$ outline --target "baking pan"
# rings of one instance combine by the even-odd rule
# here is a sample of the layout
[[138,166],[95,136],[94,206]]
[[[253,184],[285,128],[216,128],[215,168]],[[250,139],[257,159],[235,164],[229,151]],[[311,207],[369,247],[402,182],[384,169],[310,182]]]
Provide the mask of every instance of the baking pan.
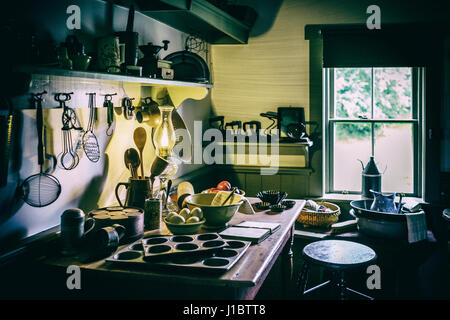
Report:
[[[168,256],[164,259],[156,261],[145,259],[144,246],[145,239],[139,240],[123,249],[105,260],[115,264],[163,270],[180,270],[196,272],[221,273],[226,272],[234,266],[243,255],[251,244],[252,242],[236,240],[229,240],[225,241],[225,245],[216,250],[196,251],[187,252],[183,254],[176,254]],[[205,234],[205,242],[212,241],[218,238],[206,235],[218,235],[216,234]],[[164,237],[152,237],[147,239],[160,239]],[[183,243],[188,244],[189,242]]]

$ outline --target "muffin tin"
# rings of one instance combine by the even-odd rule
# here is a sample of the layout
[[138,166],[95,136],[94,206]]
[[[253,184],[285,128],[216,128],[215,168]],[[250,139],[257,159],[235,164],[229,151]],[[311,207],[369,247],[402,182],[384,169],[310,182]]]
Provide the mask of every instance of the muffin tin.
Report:
[[179,235],[161,236],[148,238],[141,241],[143,246],[144,254],[144,259],[148,261],[154,261],[164,259],[168,256],[187,255],[194,252],[198,254],[208,251],[216,251],[226,246],[226,242],[216,233],[206,233],[208,234],[184,235]]
[[155,236],[143,239],[128,246],[106,259],[107,261],[119,264],[123,264],[165,269],[184,269],[215,272],[224,272],[230,269],[241,257],[250,245],[250,241],[230,240],[224,240],[216,233],[208,233],[189,236]]

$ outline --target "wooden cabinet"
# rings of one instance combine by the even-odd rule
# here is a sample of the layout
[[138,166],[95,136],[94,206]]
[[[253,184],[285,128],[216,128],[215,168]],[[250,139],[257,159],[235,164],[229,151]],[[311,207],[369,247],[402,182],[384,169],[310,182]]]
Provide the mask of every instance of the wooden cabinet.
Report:
[[298,168],[280,167],[277,174],[273,175],[261,175],[260,167],[239,166],[227,165],[215,165],[215,175],[218,182],[222,180],[228,180],[233,186],[237,186],[246,192],[246,195],[251,197],[256,195],[259,191],[272,189],[284,191],[288,193],[288,198],[297,199],[303,199],[309,195],[309,188],[311,169],[305,168]]

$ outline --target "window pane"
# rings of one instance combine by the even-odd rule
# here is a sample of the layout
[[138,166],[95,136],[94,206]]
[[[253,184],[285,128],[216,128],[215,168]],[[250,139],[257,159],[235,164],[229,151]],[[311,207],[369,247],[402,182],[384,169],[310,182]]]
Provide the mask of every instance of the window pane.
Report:
[[374,156],[381,172],[385,171],[382,177],[382,192],[395,192],[414,193],[414,165],[413,124],[376,124],[375,129],[375,143]]
[[342,190],[350,191],[361,192],[361,173],[362,169],[361,164],[358,159],[362,160],[365,165],[368,161],[371,154],[371,125],[367,123],[334,123],[334,141],[333,168],[334,190],[344,191]]
[[357,118],[361,116],[371,117],[371,68],[336,68],[334,71],[334,107],[335,105],[334,117],[339,118]]
[[374,119],[412,119],[412,68],[374,68]]

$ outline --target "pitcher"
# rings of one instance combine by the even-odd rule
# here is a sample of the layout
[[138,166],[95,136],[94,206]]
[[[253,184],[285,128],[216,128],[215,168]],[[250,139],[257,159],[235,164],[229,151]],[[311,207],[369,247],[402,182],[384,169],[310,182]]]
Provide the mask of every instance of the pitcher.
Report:
[[[120,206],[124,207],[125,206],[136,207],[140,208],[144,210],[145,206],[145,200],[149,197],[151,190],[150,185],[150,181],[148,177],[144,179],[139,179],[129,178],[129,182],[122,182],[118,183],[115,189],[115,194]],[[125,203],[122,203],[119,197],[119,190],[120,186],[126,186],[127,192]]]

